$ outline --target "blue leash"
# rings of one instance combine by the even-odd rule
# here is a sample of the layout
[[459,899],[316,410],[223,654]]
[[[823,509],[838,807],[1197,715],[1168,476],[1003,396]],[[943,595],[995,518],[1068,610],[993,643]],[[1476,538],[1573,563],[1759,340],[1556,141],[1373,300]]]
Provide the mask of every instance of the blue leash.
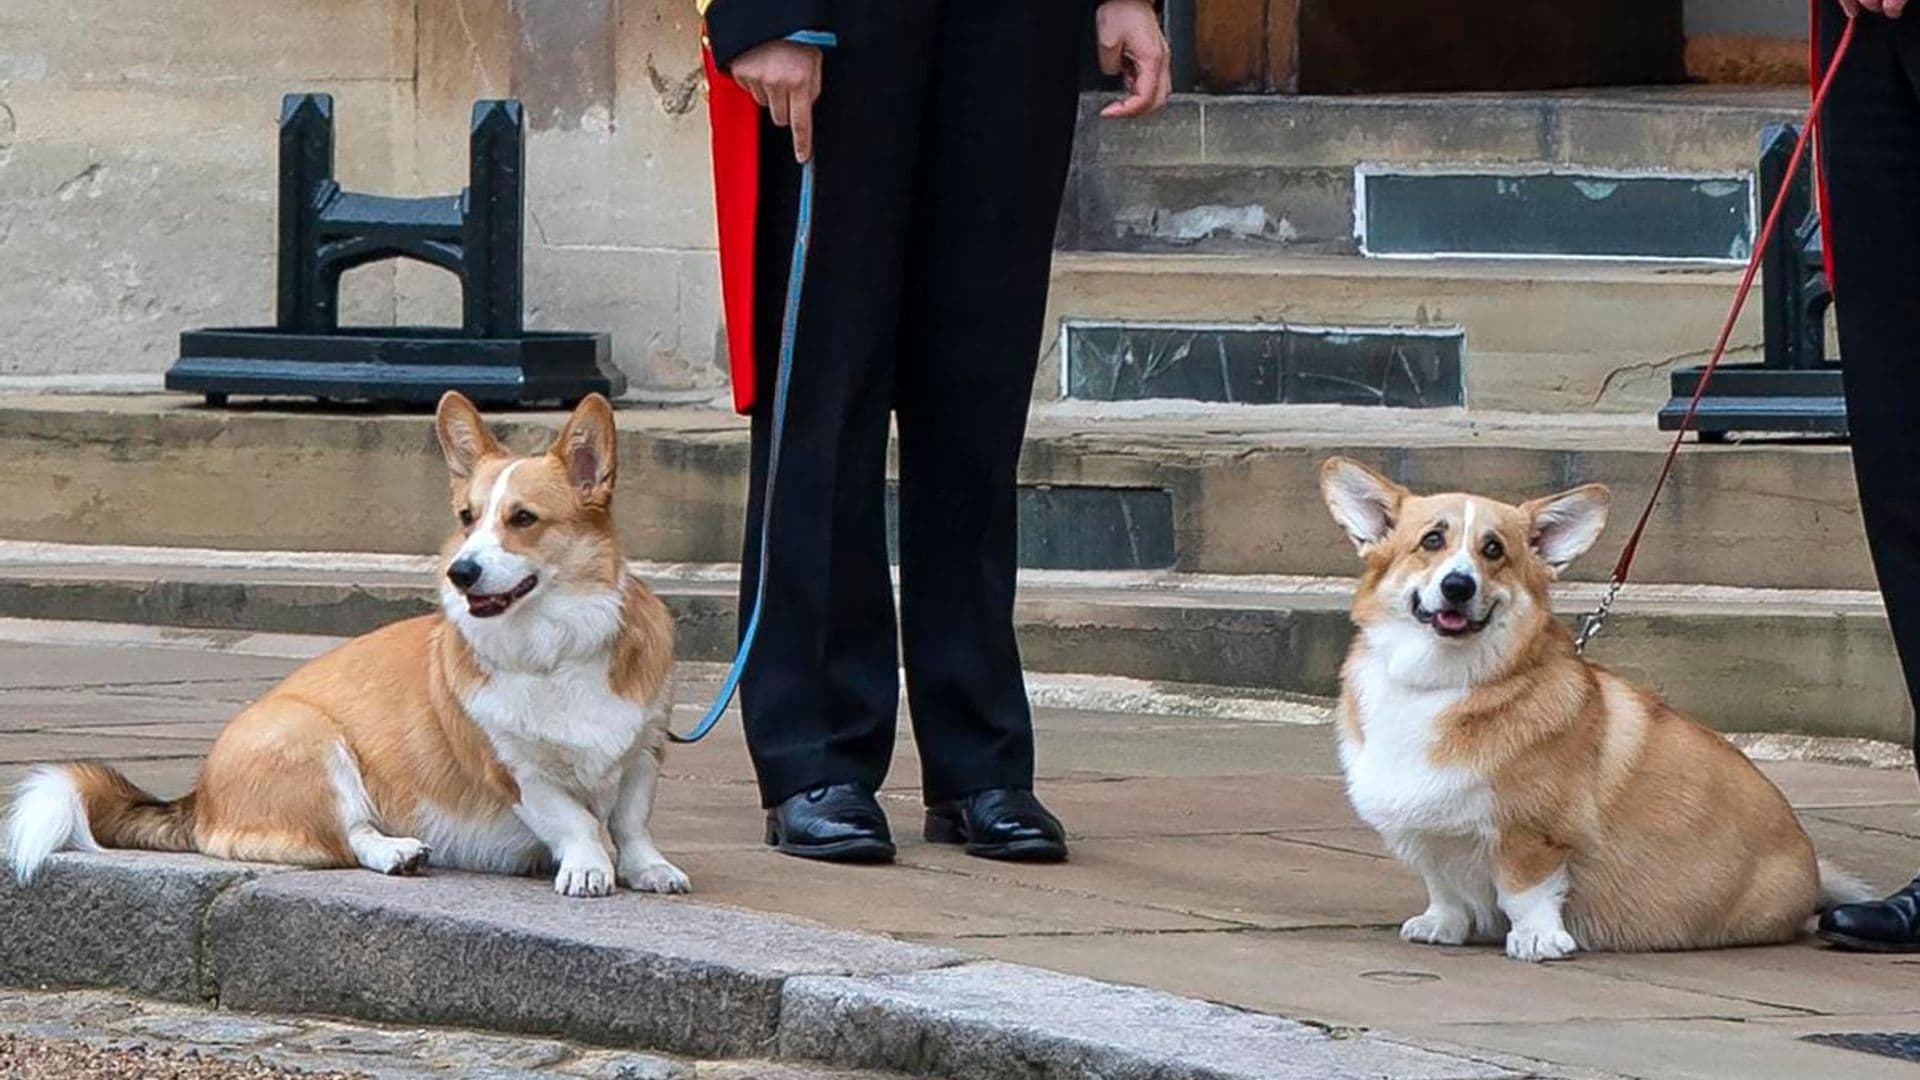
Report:
[[767,585],[771,521],[786,414],[800,308],[811,233],[815,169],[812,159],[802,166],[797,218],[784,309],[778,358],[768,461],[763,497],[758,554],[758,572],[752,610],[732,664],[713,703],[691,733],[682,737],[669,731],[668,738],[678,744],[692,744],[705,738],[719,722],[733,699],[747,664],[761,620]]

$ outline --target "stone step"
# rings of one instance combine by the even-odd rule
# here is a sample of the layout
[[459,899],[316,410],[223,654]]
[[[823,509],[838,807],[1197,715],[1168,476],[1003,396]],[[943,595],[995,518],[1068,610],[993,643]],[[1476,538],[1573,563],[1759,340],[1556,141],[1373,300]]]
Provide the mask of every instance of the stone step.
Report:
[[1586,90],[1561,93],[1358,97],[1182,96],[1151,120],[1122,125],[1082,123],[1061,234],[1063,248],[1099,251],[1310,251],[1351,254],[1355,249],[1355,178],[1359,170],[1534,174],[1546,171],[1628,178],[1639,176],[1739,179],[1754,170],[1764,127],[1793,119],[1805,109],[1806,91],[1798,88],[1673,87]]
[[[1705,361],[1738,286],[1739,272],[1662,263],[1498,260],[1392,261],[1316,256],[1065,254],[1056,256],[1048,324],[1051,332],[1036,385],[1040,398],[1182,397],[1249,403],[1342,403],[1462,405],[1475,410],[1570,413],[1597,411],[1650,416],[1669,399],[1669,370]],[[1750,303],[1733,340],[1734,355],[1756,354],[1763,339],[1758,302]],[[1386,348],[1367,345],[1366,336],[1385,332],[1439,338],[1440,358],[1430,360],[1419,342],[1389,341]],[[1333,346],[1298,347],[1302,339],[1322,340],[1335,331]]]
[[[1352,631],[1346,614],[1351,586],[1346,578],[1258,577],[1145,572],[1030,572],[1023,574],[1017,616],[1024,660],[1030,672],[1114,677],[1149,684],[1139,690],[1213,714],[1250,708],[1219,700],[1284,694],[1333,695]],[[1637,586],[1628,588],[1593,651],[1596,659],[1665,693],[1676,706],[1724,730],[1900,741],[1906,739],[1906,705],[1892,644],[1876,594],[1856,591]],[[288,634],[351,635],[432,610],[435,595],[431,558],[332,552],[234,552],[0,543],[0,618],[77,620]],[[703,663],[730,660],[735,643],[737,567],[639,564],[634,569],[663,595],[676,614],[681,659]],[[1602,587],[1575,583],[1562,587],[1555,602],[1569,620],[1593,607]]]
[[[1346,576],[1356,569],[1351,547],[1331,522],[1318,493],[1318,464],[1333,452],[1361,457],[1422,491],[1460,488],[1517,501],[1588,481],[1613,487],[1617,519],[1594,553],[1569,571],[1578,581],[1604,578],[1660,466],[1666,440],[1646,417],[1550,416],[1430,410],[1071,403],[1037,409],[1020,471],[1034,514],[1023,524],[1028,564],[1066,569],[1170,569],[1187,573]],[[209,410],[177,397],[0,397],[0,538],[25,541],[268,550],[435,552],[451,528],[443,468],[427,415],[268,407]],[[1875,584],[1859,525],[1847,448],[1817,441],[1688,446],[1653,522],[1636,571],[1638,581],[1762,588],[1871,589]],[[631,556],[655,562],[723,563],[739,558],[748,439],[741,419],[710,410],[623,409],[619,414],[621,453],[617,517]],[[497,428],[512,445],[530,451],[549,443],[563,417],[525,411],[498,418]],[[1099,524],[1101,535],[1078,538],[1097,561],[1048,561],[1038,549],[1052,538]]]

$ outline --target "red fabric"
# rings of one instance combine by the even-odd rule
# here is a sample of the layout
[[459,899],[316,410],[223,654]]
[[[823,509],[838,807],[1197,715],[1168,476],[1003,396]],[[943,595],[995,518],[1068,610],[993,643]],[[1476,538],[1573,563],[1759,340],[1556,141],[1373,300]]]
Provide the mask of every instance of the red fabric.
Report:
[[742,414],[752,409],[755,392],[755,260],[759,194],[760,108],[748,91],[717,67],[709,48],[702,49],[708,86],[719,259],[734,406]]
[[[1835,294],[1834,253],[1831,224],[1831,205],[1819,129],[1820,119],[1816,116],[1810,125],[1816,130],[1811,146],[1815,176],[1817,208],[1822,234],[1822,249],[1825,273],[1830,293]],[[1810,38],[1810,77],[1813,90],[1817,93],[1824,71],[1822,52],[1821,0],[1810,0],[1811,23]]]

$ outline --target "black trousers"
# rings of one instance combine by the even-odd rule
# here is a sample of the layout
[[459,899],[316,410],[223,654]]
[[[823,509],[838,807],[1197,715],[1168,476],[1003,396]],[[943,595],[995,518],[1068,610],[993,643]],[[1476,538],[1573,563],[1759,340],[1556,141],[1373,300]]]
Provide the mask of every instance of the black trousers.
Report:
[[[844,45],[828,50],[815,130],[816,182],[813,228],[773,519],[763,623],[742,684],[746,731],[766,806],[819,784],[855,781],[878,787],[892,759],[901,656],[929,801],[1033,782],[1033,732],[1012,621],[1015,582],[1016,476],[1044,314],[1053,236],[1072,145],[1081,57],[1090,47],[1092,6],[1073,0],[893,0],[845,6],[834,26]],[[743,612],[754,594],[773,391],[773,345],[778,339],[799,186],[789,135],[768,123],[764,138],[756,332],[763,343],[753,423],[752,484],[742,586]],[[898,429],[900,609],[896,623],[886,537],[886,474],[890,416]]]
[[[1853,45],[1829,97],[1822,135],[1837,318],[1855,466],[1867,536],[1912,700],[1920,703],[1920,15],[1896,20],[1863,14]],[[1830,58],[1844,20],[1837,3],[1828,3],[1820,18],[1823,55]]]

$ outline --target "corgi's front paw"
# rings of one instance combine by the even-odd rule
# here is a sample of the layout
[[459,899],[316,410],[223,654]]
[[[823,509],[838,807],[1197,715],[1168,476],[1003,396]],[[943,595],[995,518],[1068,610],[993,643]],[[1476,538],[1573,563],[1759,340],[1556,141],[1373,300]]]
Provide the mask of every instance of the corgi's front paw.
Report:
[[623,866],[619,879],[630,888],[639,892],[663,894],[685,894],[691,891],[690,880],[686,874],[673,864],[662,859]]
[[613,894],[615,878],[612,866],[605,862],[563,862],[554,880],[554,888],[557,893],[572,897],[605,897]]
[[1557,961],[1569,958],[1577,951],[1577,944],[1571,935],[1562,929],[1517,929],[1509,931],[1506,941],[1506,953],[1511,958],[1527,962]]
[[1465,944],[1469,939],[1472,923],[1470,914],[1464,910],[1453,910],[1437,907],[1431,907],[1424,912],[1407,920],[1400,928],[1400,935],[1403,940],[1414,943],[1456,946]]

